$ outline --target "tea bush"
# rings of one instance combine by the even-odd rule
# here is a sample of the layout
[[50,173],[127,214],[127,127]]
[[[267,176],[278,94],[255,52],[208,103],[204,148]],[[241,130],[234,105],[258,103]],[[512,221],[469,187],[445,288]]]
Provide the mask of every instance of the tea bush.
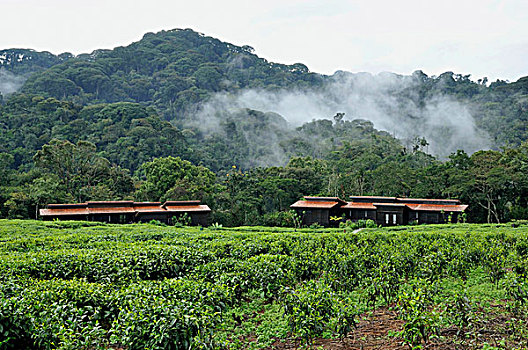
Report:
[[[344,337],[354,329],[361,312],[397,302],[399,313],[406,323],[400,337],[411,346],[418,346],[435,332],[437,312],[444,312],[446,321],[459,328],[471,328],[473,314],[472,301],[461,294],[441,294],[429,287],[443,283],[464,285],[475,274],[487,276],[497,289],[491,292],[511,300],[511,307],[519,310],[517,320],[522,323],[527,302],[526,273],[528,266],[528,226],[459,224],[384,228],[365,228],[359,232],[334,228],[301,229],[272,227],[204,228],[160,226],[147,224],[119,225],[102,225],[97,223],[17,221],[0,220],[0,349],[209,349],[225,345],[230,333],[225,327],[236,327],[250,321],[231,311],[257,300],[278,314],[281,307],[286,321],[281,333],[302,337],[308,344],[315,336]],[[221,344],[217,344],[217,334],[222,334]],[[263,310],[253,310],[251,315],[258,315]]]

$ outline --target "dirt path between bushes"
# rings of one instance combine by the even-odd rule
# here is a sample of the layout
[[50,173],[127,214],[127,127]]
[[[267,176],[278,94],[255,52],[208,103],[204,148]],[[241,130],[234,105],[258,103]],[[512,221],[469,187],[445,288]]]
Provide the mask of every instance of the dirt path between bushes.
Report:
[[[370,313],[362,315],[361,320],[356,328],[344,340],[319,338],[314,340],[311,346],[305,346],[300,339],[276,340],[268,350],[304,350],[309,349],[342,350],[406,350],[410,349],[401,339],[390,334],[401,330],[404,322],[397,317],[397,312],[387,307],[382,307]],[[482,349],[483,345],[487,344],[503,349],[528,349],[521,341],[520,343],[511,337],[511,331],[506,323],[509,317],[505,312],[504,305],[494,305],[491,310],[481,310],[483,319],[475,324],[472,331],[464,336],[459,336],[460,330],[454,326],[440,330],[439,335],[426,344],[422,344],[423,349],[436,350]],[[499,341],[507,339],[506,344],[499,345]]]

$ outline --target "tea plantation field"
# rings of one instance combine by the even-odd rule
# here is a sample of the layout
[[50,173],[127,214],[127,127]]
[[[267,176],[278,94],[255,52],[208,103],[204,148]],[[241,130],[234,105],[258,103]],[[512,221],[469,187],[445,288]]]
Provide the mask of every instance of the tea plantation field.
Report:
[[342,349],[526,349],[528,345],[528,225],[474,225],[468,224],[365,229],[356,233],[335,229],[297,229],[259,227],[223,228],[179,228],[146,224],[110,225],[85,222],[53,222],[0,220],[0,349],[284,349],[309,348]]

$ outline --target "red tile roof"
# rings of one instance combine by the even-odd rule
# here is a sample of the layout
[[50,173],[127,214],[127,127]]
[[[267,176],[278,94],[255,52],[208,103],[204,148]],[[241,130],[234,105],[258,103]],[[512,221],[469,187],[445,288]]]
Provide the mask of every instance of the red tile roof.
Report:
[[97,208],[88,208],[89,213],[92,214],[131,214],[135,213],[135,211],[133,207],[101,207]]
[[341,208],[348,209],[367,209],[374,210],[377,208],[371,203],[354,202],[350,202]]
[[318,209],[316,208],[325,209],[330,209],[340,205],[340,203],[336,201],[318,201],[304,200],[300,200],[290,206],[292,208],[305,208]]
[[344,201],[337,197],[323,197],[307,196],[303,196],[304,200],[301,200],[295,203],[290,206],[292,208],[332,208],[337,205],[340,206],[346,205],[348,202]]
[[86,215],[93,214],[91,215],[100,214],[102,215],[107,214],[131,214],[135,213],[134,207],[118,207],[114,208],[110,207],[94,208],[80,207],[78,208],[52,208],[40,209],[39,212],[40,216],[71,216]]
[[132,204],[135,202],[131,200],[120,200],[118,201],[91,201],[85,202],[88,204]]
[[200,201],[196,200],[187,200],[185,201],[166,201],[163,205],[163,207],[168,206],[186,206],[199,205]]
[[467,210],[468,205],[441,205],[435,204],[437,205],[431,204],[406,204],[407,207],[412,210],[419,211],[438,211],[436,212],[444,211],[445,213],[452,212],[463,212],[466,208]]
[[153,213],[186,212],[211,212],[210,208],[206,205],[199,205],[199,201],[171,201],[167,202],[162,206],[160,202],[144,202],[122,201],[100,201],[96,202],[92,202],[72,204],[50,204],[44,209],[39,209],[40,216],[77,216],[115,214]]
[[[398,207],[406,207],[412,210],[421,211],[427,211],[462,212],[469,206],[458,204],[461,201],[454,199],[425,199],[405,198],[389,197],[367,196],[351,196],[352,199],[371,199],[373,202],[345,202],[336,197],[311,197],[305,196],[303,200],[298,201],[290,206],[292,208],[305,209],[332,209],[338,207],[345,209],[375,210],[379,207],[385,206]],[[382,199],[394,200],[394,202],[375,202]],[[428,204],[432,202],[443,202],[446,204]],[[426,203],[407,203],[411,201],[420,201]]]
[[378,206],[384,206],[401,207],[405,207],[406,205],[407,204],[399,203],[372,203],[373,205],[377,207]]
[[169,212],[209,212],[212,210],[206,205],[176,205],[174,206],[165,206],[166,211]]
[[134,202],[134,210],[138,213],[148,213],[165,212],[166,210],[162,207],[161,206],[161,202]]
[[81,208],[83,207],[79,208],[62,208],[44,209],[40,209],[39,212],[40,216],[63,216],[88,215],[90,211],[86,208]]
[[307,199],[305,200],[322,201],[339,201],[341,200],[337,197],[328,197],[310,196],[304,196],[303,198]]
[[103,206],[115,207],[119,206],[124,207],[129,207],[133,205],[135,203],[132,201],[89,201],[85,204],[89,207],[105,207]]

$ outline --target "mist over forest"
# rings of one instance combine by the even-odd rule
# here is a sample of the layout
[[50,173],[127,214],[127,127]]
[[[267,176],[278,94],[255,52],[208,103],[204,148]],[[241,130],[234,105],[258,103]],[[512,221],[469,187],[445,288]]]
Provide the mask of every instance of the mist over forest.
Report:
[[[446,72],[438,76],[428,76],[418,69],[412,75],[355,73],[339,71],[330,76],[312,72],[302,63],[288,65],[271,62],[254,54],[253,47],[232,45],[187,28],[145,34],[141,40],[130,45],[75,56],[69,53],[58,55],[26,49],[0,49],[0,172],[1,178],[0,217],[34,217],[35,207],[55,202],[132,198],[141,200],[200,199],[208,202],[215,212],[213,220],[227,224],[280,224],[280,214],[302,195],[327,195],[347,197],[352,194],[433,197],[458,197],[471,205],[470,218],[476,221],[500,221],[515,218],[528,218],[527,199],[528,187],[526,155],[528,132],[528,76],[513,82],[499,80],[492,82],[463,73]],[[148,178],[147,169],[154,166],[181,173],[181,177],[161,186],[156,179]],[[71,159],[73,154],[90,164],[81,166]]]
[[[414,76],[399,76],[388,73],[374,76],[368,73],[360,74],[338,72],[327,80],[323,87],[314,89],[281,89],[277,90],[255,89],[243,89],[235,93],[221,92],[213,94],[206,102],[200,105],[190,124],[208,133],[214,133],[219,123],[219,116],[225,111],[247,108],[260,111],[277,113],[289,123],[290,128],[299,127],[313,120],[322,119],[329,119],[337,113],[344,113],[344,120],[364,120],[372,122],[376,129],[385,131],[397,138],[404,144],[409,145],[413,139],[424,137],[429,142],[428,152],[443,159],[460,149],[470,153],[484,149],[488,149],[494,144],[486,130],[477,126],[470,102],[458,100],[454,97],[434,90],[428,97],[422,99],[417,95],[420,87],[419,82]],[[199,122],[194,123],[197,114]]]

